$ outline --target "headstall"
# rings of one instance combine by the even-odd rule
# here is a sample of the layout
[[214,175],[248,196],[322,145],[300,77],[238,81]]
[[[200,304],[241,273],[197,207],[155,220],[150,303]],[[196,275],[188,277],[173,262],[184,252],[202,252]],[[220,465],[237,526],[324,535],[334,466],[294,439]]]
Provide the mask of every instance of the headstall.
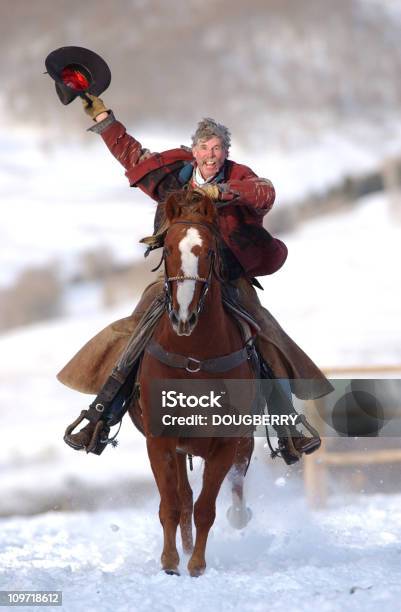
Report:
[[[166,257],[166,250],[164,246],[163,253],[161,261],[157,269],[164,259],[164,285],[166,296],[166,305],[169,315],[173,308],[172,303],[171,282],[181,282],[187,280],[202,282],[203,285],[197,308],[197,316],[201,312],[211,281],[211,277],[214,270],[214,265],[216,254],[216,245],[215,248],[209,250],[210,263],[207,277],[184,275],[168,276]],[[169,229],[175,225],[182,224],[191,226],[194,225],[200,225],[215,233],[213,226],[204,222],[186,221],[176,221],[170,225]]]

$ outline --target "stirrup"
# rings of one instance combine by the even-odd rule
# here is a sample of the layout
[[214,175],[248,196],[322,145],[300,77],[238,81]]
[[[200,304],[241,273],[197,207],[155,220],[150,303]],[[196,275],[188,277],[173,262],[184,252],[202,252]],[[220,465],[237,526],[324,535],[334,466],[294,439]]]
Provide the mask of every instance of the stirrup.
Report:
[[299,416],[299,420],[302,424],[311,434],[313,438],[317,438],[319,440],[319,444],[318,446],[314,445],[313,448],[303,451],[306,453],[304,454],[309,454],[313,452],[318,449],[321,445],[321,441],[319,432],[308,422],[305,416],[306,415],[300,414]]
[[75,420],[69,425],[67,427],[65,431],[63,439],[65,443],[76,450],[80,450],[84,447],[80,447],[72,442],[69,437],[73,432],[73,431],[84,419],[86,415],[86,410],[82,410],[78,418]]
[[82,410],[78,418],[74,421],[66,428],[64,436],[64,442],[69,446],[75,450],[84,450],[88,453],[93,453],[97,455],[101,454],[108,443],[117,444],[114,440],[115,435],[112,440],[107,439],[111,428],[101,420],[96,423],[90,440],[88,445],[77,445],[70,437],[76,427],[87,417],[88,411],[86,410]]
[[[312,437],[308,438],[301,435],[297,438],[293,433],[288,426],[285,426],[286,432],[286,437],[282,436],[278,438],[278,449],[273,450],[269,442],[272,458],[279,456],[289,465],[296,463],[301,459],[303,453],[308,455],[319,449],[321,445],[321,441],[319,433],[313,426],[309,424],[304,415],[299,415],[298,421],[311,433]],[[296,447],[296,439],[303,439],[302,448],[301,450]]]
[[291,465],[297,462],[301,459],[302,453],[295,448],[293,439],[289,428],[286,425],[286,432],[288,434],[284,437],[278,437],[278,447],[272,454],[272,459],[276,456],[280,456],[284,460],[287,465]]

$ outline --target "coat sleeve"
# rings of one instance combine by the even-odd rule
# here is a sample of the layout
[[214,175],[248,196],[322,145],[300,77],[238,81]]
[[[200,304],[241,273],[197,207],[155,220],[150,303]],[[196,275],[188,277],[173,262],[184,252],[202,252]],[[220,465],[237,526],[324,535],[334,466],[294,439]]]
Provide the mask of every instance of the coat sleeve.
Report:
[[115,158],[120,162],[127,172],[153,154],[147,149],[143,148],[140,142],[126,132],[126,128],[123,124],[116,120],[112,111],[107,118],[93,126],[87,130],[100,134],[107,147]]
[[125,174],[131,186],[139,188],[154,200],[158,202],[162,199],[167,185],[170,190],[174,184],[169,179],[183,163],[192,161],[192,152],[187,148],[174,149],[160,153],[152,153],[147,149],[143,148],[140,142],[128,134],[124,125],[115,119],[112,112],[106,119],[91,127],[90,131],[100,134],[111,153],[122,165],[126,170]]
[[243,167],[244,170],[238,178],[231,178],[225,183],[221,184],[221,201],[227,201],[227,204],[235,204],[245,206],[259,216],[263,216],[272,208],[275,198],[275,190],[270,180],[259,177],[249,168]]

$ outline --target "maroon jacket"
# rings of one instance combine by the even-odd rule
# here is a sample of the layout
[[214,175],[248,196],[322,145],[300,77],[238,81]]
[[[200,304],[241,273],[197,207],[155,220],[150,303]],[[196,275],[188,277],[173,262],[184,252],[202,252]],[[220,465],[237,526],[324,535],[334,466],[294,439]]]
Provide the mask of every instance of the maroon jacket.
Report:
[[[219,181],[224,189],[223,200],[228,200],[225,206],[218,209],[219,228],[224,241],[240,263],[246,274],[252,277],[275,273],[283,264],[287,256],[287,248],[283,242],[272,237],[263,227],[263,217],[272,207],[275,197],[275,192],[272,184],[269,180],[260,178],[248,167],[226,159]],[[126,170],[126,175],[131,186],[139,188],[159,203],[163,201],[170,190],[181,188],[190,178],[193,172],[189,166],[195,162],[191,150],[185,147],[154,154],[143,148],[141,144],[126,132],[126,128],[110,114],[108,118],[89,129],[100,134],[111,152]]]

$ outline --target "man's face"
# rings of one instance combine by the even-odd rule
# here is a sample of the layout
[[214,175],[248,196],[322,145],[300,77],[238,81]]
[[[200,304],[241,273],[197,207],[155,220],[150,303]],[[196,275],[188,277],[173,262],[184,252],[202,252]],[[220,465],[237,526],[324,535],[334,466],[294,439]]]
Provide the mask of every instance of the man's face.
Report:
[[223,146],[219,137],[213,137],[208,140],[198,141],[196,145],[191,149],[202,176],[206,180],[218,173],[224,162],[227,156],[227,152]]

